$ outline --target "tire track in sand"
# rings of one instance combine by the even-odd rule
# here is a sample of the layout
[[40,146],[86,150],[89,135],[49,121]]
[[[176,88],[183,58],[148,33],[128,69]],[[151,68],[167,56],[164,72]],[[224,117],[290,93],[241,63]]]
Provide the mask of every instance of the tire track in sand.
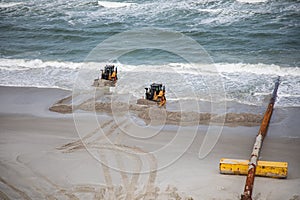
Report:
[[0,190],[0,199],[5,200],[10,200],[10,199],[5,193]]
[[[61,150],[65,150],[66,152],[66,153],[70,151],[75,147],[77,147],[83,145],[83,141],[88,139],[90,138],[99,131],[104,128],[113,123],[113,120],[108,120],[110,121],[105,122],[102,126],[100,125],[94,130],[91,132],[87,134],[83,137],[73,142],[71,142],[61,146],[62,147],[58,147],[55,149]],[[105,135],[107,136],[112,132],[110,131]]]
[[[25,177],[17,170],[12,166],[8,166],[8,165],[0,161],[0,168],[1,172],[6,172],[5,174],[10,176],[10,179],[16,178],[15,179],[25,182],[21,184],[23,184],[30,185],[37,193],[42,195],[51,197],[51,195],[47,195],[47,192],[41,188],[37,187],[32,180]],[[0,182],[1,182],[10,188],[15,192],[19,194],[24,199],[31,199],[28,194],[15,186],[4,179],[5,178],[0,177]],[[16,159],[16,160],[19,164],[18,156],[19,158],[19,154]],[[24,172],[24,170],[21,171]],[[30,191],[33,192],[33,190]],[[30,168],[29,170],[31,171]],[[27,170],[27,167],[26,168]]]
[[[109,150],[114,153],[119,168],[119,172],[125,189],[127,193],[125,199],[134,199],[134,191],[137,184],[142,166],[142,162],[138,154],[145,154],[150,165],[150,170],[149,177],[147,183],[144,188],[142,194],[138,195],[140,198],[147,199],[151,199],[155,196],[155,191],[154,184],[156,177],[157,162],[153,154],[148,153],[140,148],[127,146],[120,144],[99,144],[99,140],[100,141],[115,133],[117,134],[117,138],[116,142],[118,143],[121,141],[120,139],[123,134],[121,127],[124,127],[123,131],[130,122],[127,118],[116,124],[112,124],[112,120],[108,121],[105,125],[110,127],[105,134],[97,137],[93,140],[89,142],[88,141],[84,147],[83,141],[79,140],[65,145],[57,149],[62,150],[65,153],[69,153],[73,152],[77,150],[88,148],[98,150],[100,150],[99,155],[104,163],[108,163],[106,157],[102,150]],[[125,166],[122,160],[121,153],[125,153],[136,161],[137,163],[135,167],[136,172],[131,174],[133,175],[130,181],[127,174],[125,171]],[[101,164],[107,186],[109,189],[110,196],[114,196],[113,192],[113,183],[109,169],[103,162]],[[82,138],[86,141],[89,140],[102,128],[105,126],[99,126],[93,131],[87,134]]]
[[[23,191],[19,189],[2,178],[0,176],[0,182],[1,182],[6,185],[21,196],[23,199],[27,200],[31,200],[31,198]],[[2,193],[4,194],[5,193],[1,192]],[[4,197],[6,196],[8,198],[6,195]]]
[[[79,199],[73,193],[77,192],[76,191],[68,192],[68,190],[56,184],[47,177],[45,176],[33,169],[27,164],[21,161],[20,158],[21,155],[18,155],[16,161],[21,164],[27,167],[35,176],[35,177],[39,177],[53,187],[54,187],[58,194],[62,194],[70,199],[75,200]],[[82,142],[81,140],[77,140],[77,141],[72,142],[62,146],[63,147],[56,148],[60,150],[67,149],[71,150],[72,151],[76,149],[76,147],[84,147]],[[105,123],[96,128],[96,129],[85,136],[84,137],[85,141],[91,137],[95,134],[102,128],[104,128],[109,125],[114,121],[110,120]],[[45,191],[41,191],[44,190],[40,187],[36,187],[34,188],[44,195],[46,199],[58,199],[53,196],[54,195],[47,194],[47,192]],[[28,195],[25,193],[26,196],[22,199],[30,199]],[[107,136],[113,131],[109,131],[106,135]],[[32,182],[31,185],[35,185]]]
[[[65,188],[57,184],[44,175],[32,168],[29,164],[22,161],[18,155],[17,162],[27,167],[34,175],[34,177],[38,177],[46,182],[48,186],[53,187],[54,192],[51,194],[47,193],[41,186],[35,189],[47,199],[57,199],[58,195],[63,195],[69,199],[81,199],[75,194],[80,193],[90,193],[94,194],[94,199],[124,199],[128,200],[135,199],[152,199],[155,197],[154,182],[155,182],[157,165],[155,157],[143,150],[137,147],[132,147],[120,144],[123,135],[121,127],[125,129],[129,122],[128,119],[126,119],[117,124],[113,123],[113,120],[110,120],[101,125],[94,130],[83,137],[84,141],[78,140],[56,148],[64,153],[71,153],[75,151],[87,148],[98,150],[100,153],[106,150],[114,153],[119,169],[120,176],[125,190],[119,189],[113,185],[112,176],[109,167],[102,164],[102,169],[104,173],[106,185],[104,186],[83,186],[79,187],[77,186],[70,188]],[[150,164],[151,171],[147,183],[142,192],[135,194],[136,189],[135,187],[138,183],[139,178],[142,165],[142,160],[138,154],[144,154],[147,156],[147,160]],[[124,157],[120,154],[125,154],[134,160],[136,164],[134,167],[135,171],[130,179],[125,169],[126,168],[123,162]],[[6,184],[20,195],[24,199],[29,200],[31,199],[26,193],[11,185],[1,178],[0,181]],[[105,138],[117,134],[115,144],[104,144],[98,143]],[[98,136],[95,137],[96,133],[102,128],[108,128],[104,135]],[[105,154],[100,154],[103,161],[107,163]],[[86,146],[84,146],[83,142],[87,142]],[[3,198],[6,198],[5,194],[2,194]],[[33,185],[35,184],[31,183],[29,184]]]

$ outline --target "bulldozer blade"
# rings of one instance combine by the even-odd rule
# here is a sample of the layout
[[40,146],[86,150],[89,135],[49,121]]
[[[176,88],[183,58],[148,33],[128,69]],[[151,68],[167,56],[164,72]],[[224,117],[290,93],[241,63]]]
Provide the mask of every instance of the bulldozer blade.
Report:
[[[288,174],[288,164],[287,162],[283,162],[263,161],[258,161],[258,164],[256,168],[255,175],[258,176],[268,177],[275,178],[286,178]],[[248,173],[248,168],[249,160],[231,159],[223,158],[220,160],[219,169],[221,174],[245,175],[249,174]]]

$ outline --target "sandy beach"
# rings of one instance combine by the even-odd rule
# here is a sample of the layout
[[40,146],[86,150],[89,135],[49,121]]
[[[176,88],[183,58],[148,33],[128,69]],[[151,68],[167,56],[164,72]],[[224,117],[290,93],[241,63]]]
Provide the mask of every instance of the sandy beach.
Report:
[[[115,117],[104,112],[94,113],[79,111],[74,115],[70,113],[63,114],[49,111],[49,107],[61,99],[68,96],[71,92],[58,89],[0,87],[0,142],[0,199],[192,199],[239,199],[244,187],[246,176],[223,175],[219,174],[219,159],[224,158],[249,159],[252,148],[259,126],[236,122],[233,127],[225,124],[219,139],[207,156],[199,159],[199,150],[203,142],[209,125],[201,124],[181,127],[177,124],[169,124],[165,126],[153,125],[136,125],[142,120],[123,117]],[[275,179],[259,177],[255,178],[254,199],[280,200],[285,199],[293,200],[300,199],[300,162],[299,107],[287,108],[275,107],[268,134],[261,153],[261,160],[278,161],[286,161],[289,165],[288,179]],[[229,109],[234,110],[234,103]],[[246,106],[238,105],[246,110]]]
[[[300,200],[300,72],[299,1],[259,0],[201,1],[183,0],[58,0],[0,0],[1,25],[0,60],[0,199],[53,200],[239,200],[244,192],[246,175],[226,175],[221,173],[245,173],[257,163],[256,174],[282,177],[278,178],[255,177],[253,192],[248,191],[253,200]],[[259,129],[267,107],[273,112],[268,128]],[[230,161],[228,169],[219,162],[228,159],[245,160],[234,167]],[[276,161],[281,163],[261,162],[281,166],[275,169],[258,163],[256,157],[260,161]],[[286,177],[287,162],[289,171]],[[275,104],[269,98],[276,99]]]

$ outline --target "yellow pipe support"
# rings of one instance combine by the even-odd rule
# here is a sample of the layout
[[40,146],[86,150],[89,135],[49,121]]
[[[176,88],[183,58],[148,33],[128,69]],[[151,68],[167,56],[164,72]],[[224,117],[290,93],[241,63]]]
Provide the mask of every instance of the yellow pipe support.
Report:
[[[287,162],[283,162],[263,161],[258,161],[258,163],[256,167],[255,175],[258,176],[268,177],[277,178],[286,178],[288,174],[288,164]],[[228,174],[243,175],[247,175],[248,173],[248,168],[249,160],[245,160],[233,159],[222,158],[220,161],[219,167],[221,175],[222,174]]]

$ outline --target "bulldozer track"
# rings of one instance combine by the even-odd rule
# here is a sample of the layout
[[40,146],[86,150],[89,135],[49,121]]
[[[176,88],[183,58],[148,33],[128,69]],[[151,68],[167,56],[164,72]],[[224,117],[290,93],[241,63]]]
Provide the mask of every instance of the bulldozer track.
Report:
[[10,199],[5,193],[0,190],[0,199],[6,200],[10,200]]
[[[21,176],[25,182],[26,180],[26,184],[31,186],[38,194],[45,195],[47,192],[43,190],[43,189],[36,186],[33,181],[29,180],[28,178],[22,177],[22,174],[17,170],[15,170],[13,166],[9,166],[6,164],[0,161],[0,166],[6,169],[1,169],[2,172],[6,171],[6,173],[10,173],[17,177],[19,180]],[[0,181],[4,184],[8,186],[10,188],[15,192],[20,195],[23,199],[31,199],[28,194],[5,180],[4,178],[0,177]],[[20,163],[18,157],[20,156],[17,156],[16,161]],[[51,195],[47,195],[50,197],[51,197]],[[29,169],[30,171],[32,170],[30,169]],[[32,190],[31,190],[32,192],[34,191]]]
[[[133,173],[132,175],[131,182],[130,181],[127,174],[125,172],[125,166],[122,158],[119,152],[116,152],[116,158],[118,166],[120,170],[120,174],[122,178],[123,184],[124,185],[127,192],[125,200],[129,199],[127,200],[133,199],[134,193],[134,188],[138,182],[139,176],[137,173]],[[136,161],[139,162],[136,167],[137,169],[138,167],[137,171],[141,171],[141,169],[142,163],[140,158],[137,158]],[[115,144],[120,144],[122,137],[123,139],[123,134],[119,134],[116,139],[115,142]]]
[[[97,152],[100,158],[101,162],[100,166],[103,173],[105,183],[97,184],[83,184],[69,185],[59,184],[45,175],[33,166],[31,162],[25,162],[22,158],[23,154],[16,157],[17,163],[30,171],[30,176],[36,178],[28,180],[20,174],[20,178],[28,183],[32,189],[45,199],[52,200],[61,199],[65,199],[75,200],[82,199],[82,195],[86,194],[91,195],[91,199],[132,200],[143,200],[158,199],[159,196],[171,199],[177,195],[176,191],[167,191],[163,192],[154,186],[157,174],[157,162],[154,155],[136,146],[130,146],[123,144],[126,130],[130,123],[129,119],[124,118],[117,122],[113,120],[109,120],[102,123],[96,128],[79,139],[56,148],[59,152],[66,153],[74,153],[77,151],[85,150],[87,148]],[[28,194],[24,191],[8,182],[5,178],[0,177],[0,182],[4,184],[23,199],[30,200],[32,194]],[[145,181],[141,182],[141,172],[144,160],[149,168],[149,172],[146,177]],[[10,199],[10,194],[0,191],[0,199]],[[110,168],[108,164],[113,158],[118,170]],[[5,167],[5,170],[10,170],[12,174],[15,169],[0,162],[0,166]],[[121,181],[116,183],[113,178],[117,174]],[[127,164],[129,158],[131,164],[130,173]],[[96,134],[102,129],[104,134]],[[53,153],[53,151],[48,151],[44,153]],[[110,139],[108,144],[105,139]],[[108,159],[108,154],[113,156]],[[18,177],[18,169],[16,174]],[[144,186],[139,188],[136,186]]]
[[[31,198],[23,191],[19,189],[2,178],[0,176],[0,181],[4,184],[6,185],[18,194],[24,199],[27,200],[31,200]],[[2,191],[1,194],[2,192],[1,197],[3,194],[9,199]]]
[[[108,126],[108,125],[113,123],[113,120],[108,120],[110,121],[105,122],[102,126],[100,125],[94,130],[91,132],[87,134],[81,138],[73,142],[69,143],[66,144],[60,147],[57,147],[58,150],[65,150],[64,153],[71,152],[75,148],[76,150],[76,147],[82,146],[84,145],[83,141],[87,140],[97,133],[99,131],[104,128]],[[110,130],[104,135],[108,136],[112,131]]]
[[[120,169],[119,170],[122,178],[123,184],[125,188],[127,193],[125,194],[127,195],[126,199],[133,199],[134,187],[137,183],[139,178],[140,173],[139,175],[138,169],[140,172],[142,164],[140,159],[139,156],[135,155],[130,155],[136,153],[138,154],[143,153],[147,154],[148,153],[136,147],[128,147],[128,146],[113,144],[115,145],[101,145],[95,144],[88,147],[91,148],[101,150],[110,150],[116,153],[120,152],[125,153],[133,157],[135,156],[139,161],[136,167],[137,170],[133,173],[132,178],[130,184],[127,175],[122,169],[123,164],[121,159],[117,161],[119,165]],[[149,175],[148,181],[144,189],[143,195],[145,199],[149,199],[146,197],[149,197],[153,196],[154,190],[154,184],[156,176],[156,160],[152,158],[154,158],[154,156],[150,155],[148,161],[150,161],[151,171]],[[103,161],[102,166],[103,168],[105,178],[108,188],[112,188],[112,184],[111,175],[109,171],[109,167],[104,164],[103,163],[107,162],[104,154],[101,155],[101,160]],[[118,159],[118,156],[115,157]]]
[[[119,170],[120,175],[122,182],[123,187],[126,191],[125,199],[134,199],[135,194],[134,193],[136,189],[135,187],[138,182],[142,165],[141,159],[138,154],[142,154],[146,155],[148,161],[150,166],[150,171],[148,180],[144,188],[142,197],[145,199],[150,199],[153,195],[155,193],[154,184],[156,178],[156,174],[157,164],[155,157],[147,152],[137,147],[132,147],[123,145],[120,143],[123,135],[122,130],[126,129],[129,123],[128,119],[124,119],[117,123],[115,123],[111,120],[101,125],[91,132],[85,135],[82,140],[78,140],[68,144],[64,145],[58,149],[63,151],[65,153],[69,153],[87,148],[95,150],[99,150],[99,154],[101,162],[102,171],[103,171],[106,184],[110,198],[115,197],[114,192],[114,185],[111,176],[110,170],[107,164],[108,162],[105,155],[104,151],[107,150],[114,153],[115,157]],[[125,154],[135,160],[136,165],[133,173],[131,179],[128,177],[128,173],[125,172],[125,167],[121,153]],[[117,135],[115,142],[111,144],[100,143],[100,142],[114,133]],[[100,129],[103,129],[108,126],[108,130],[106,130],[104,135],[93,137]]]
[[[94,194],[94,200],[98,199],[99,195],[97,191],[98,188],[102,188],[105,186],[94,185],[96,186],[87,185],[89,186],[73,186],[70,188],[66,188],[54,183],[54,182],[49,179],[49,178],[33,169],[32,167],[27,164],[23,162],[19,161],[19,163],[20,163],[27,167],[35,176],[36,177],[38,177],[46,182],[51,186],[52,186],[53,194],[49,194],[49,192],[44,191],[43,192],[41,187],[37,188],[35,187],[36,190],[40,191],[40,192],[45,198],[49,200],[60,199],[57,195],[62,195],[66,197],[71,200],[78,200],[81,199],[74,194],[81,193],[90,193]],[[106,190],[102,190],[102,194],[104,192],[105,194]],[[32,182],[31,185],[33,185]]]

